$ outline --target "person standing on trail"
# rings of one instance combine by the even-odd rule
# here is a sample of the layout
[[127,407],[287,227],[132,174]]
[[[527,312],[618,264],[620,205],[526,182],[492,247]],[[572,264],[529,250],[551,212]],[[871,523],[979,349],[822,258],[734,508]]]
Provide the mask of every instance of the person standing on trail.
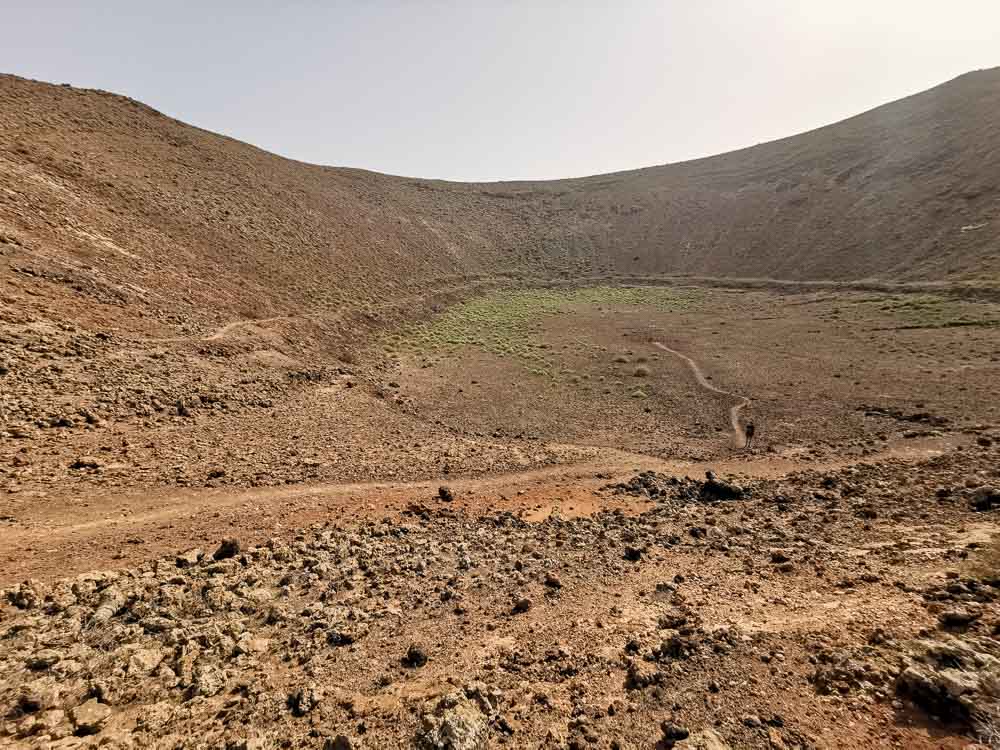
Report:
[[751,446],[755,433],[755,426],[753,422],[749,421],[745,427],[745,432],[746,440],[744,448],[745,450],[749,450]]

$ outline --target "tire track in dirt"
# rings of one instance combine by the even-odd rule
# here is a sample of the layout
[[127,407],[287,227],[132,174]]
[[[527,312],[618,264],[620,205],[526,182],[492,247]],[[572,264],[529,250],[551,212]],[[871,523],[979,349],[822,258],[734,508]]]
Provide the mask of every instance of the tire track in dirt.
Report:
[[653,345],[662,350],[674,355],[682,360],[688,365],[700,386],[707,390],[721,395],[739,400],[739,402],[730,408],[730,420],[736,444],[741,446],[745,443],[746,435],[740,420],[740,412],[751,403],[750,399],[721,389],[712,384],[695,361],[686,355],[659,342],[653,342]]

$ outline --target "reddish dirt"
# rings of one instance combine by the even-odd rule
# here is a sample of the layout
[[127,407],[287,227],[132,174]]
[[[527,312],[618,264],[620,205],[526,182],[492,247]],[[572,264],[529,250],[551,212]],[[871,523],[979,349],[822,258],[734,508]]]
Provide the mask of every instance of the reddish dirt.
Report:
[[[142,492],[96,491],[72,500],[35,503],[19,511],[17,524],[8,521],[3,528],[6,548],[0,558],[0,584],[11,584],[27,578],[50,580],[93,570],[120,569],[195,544],[209,544],[214,540],[234,534],[251,543],[293,536],[302,528],[318,522],[376,521],[397,517],[414,503],[431,502],[443,482],[456,493],[452,508],[473,516],[508,511],[531,522],[542,521],[554,512],[567,519],[618,508],[634,514],[647,506],[634,500],[601,495],[596,491],[613,479],[618,480],[642,468],[681,477],[698,477],[710,470],[758,478],[778,478],[804,466],[795,456],[771,455],[707,463],[665,460],[604,449],[597,456],[581,463],[479,479],[445,479],[434,481],[321,484],[308,483],[284,488],[260,488],[235,491],[229,488],[163,489]],[[971,441],[967,438],[904,440],[866,458],[873,461],[892,459],[919,460],[945,453]],[[852,458],[808,463],[810,470],[829,470],[852,464]]]
[[[879,745],[907,748],[965,748],[972,728],[951,717],[933,720],[896,685],[907,664],[919,663],[921,643],[952,643],[937,621],[971,587],[981,592],[980,621],[960,632],[972,645],[1000,625],[1000,596],[991,593],[999,529],[993,514],[971,512],[965,504],[967,478],[996,479],[996,447],[980,447],[907,460],[885,458],[837,471],[820,470],[778,480],[741,480],[752,494],[741,499],[705,500],[684,493],[701,483],[674,484],[660,475],[654,497],[633,480],[619,493],[616,481],[547,472],[496,483],[454,484],[457,500],[442,502],[430,486],[317,488],[272,494],[269,508],[255,491],[244,497],[215,497],[227,532],[261,534],[261,549],[245,544],[239,560],[129,562],[121,574],[85,573],[73,583],[17,585],[0,623],[7,647],[0,655],[0,696],[11,708],[1,730],[14,747],[31,747],[74,730],[62,713],[41,712],[15,696],[51,705],[84,703],[99,678],[98,706],[109,707],[88,747],[173,745],[194,734],[220,746],[243,742],[306,748],[343,736],[354,747],[584,746],[653,747],[664,738],[667,724],[738,747],[844,748]],[[182,497],[192,517],[164,514],[189,545],[219,529],[199,497]],[[100,590],[129,592],[121,609],[102,609]],[[137,515],[137,529],[157,511],[155,499]],[[443,721],[454,744],[437,744]],[[494,694],[488,705],[475,703],[482,690]],[[230,507],[245,520],[228,525]],[[80,567],[98,560],[86,549]],[[117,537],[133,533],[126,520]],[[505,498],[517,486],[527,494]]]
[[[828,128],[714,158],[611,175],[540,183],[457,184],[298,164],[178,122],[124,97],[0,76],[0,585],[0,745],[14,747],[324,748],[453,747],[743,748],[964,747],[999,724],[998,427],[996,384],[1000,375],[1000,263],[991,229],[1000,190],[1000,69],[981,71]],[[413,324],[439,321],[463,301],[492,291],[508,339],[495,351],[474,336],[440,337],[441,349],[420,348]],[[546,315],[502,307],[513,291],[533,288],[566,292]],[[526,341],[546,356],[538,373],[514,351]],[[754,448],[742,449],[741,422],[758,425]]]

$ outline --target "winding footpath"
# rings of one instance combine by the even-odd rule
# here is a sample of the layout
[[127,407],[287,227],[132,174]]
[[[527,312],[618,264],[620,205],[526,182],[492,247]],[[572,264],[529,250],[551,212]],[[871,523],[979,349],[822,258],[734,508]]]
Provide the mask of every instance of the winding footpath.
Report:
[[740,447],[745,443],[746,435],[740,420],[740,412],[751,403],[749,398],[728,392],[717,387],[711,383],[694,360],[686,355],[659,342],[653,342],[654,346],[683,360],[691,370],[700,386],[711,392],[738,400],[739,402],[730,408],[730,420],[735,440]]

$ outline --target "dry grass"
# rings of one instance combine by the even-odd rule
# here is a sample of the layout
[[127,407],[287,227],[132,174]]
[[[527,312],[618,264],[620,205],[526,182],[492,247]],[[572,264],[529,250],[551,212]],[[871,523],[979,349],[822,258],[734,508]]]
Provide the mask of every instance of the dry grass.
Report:
[[1000,707],[994,707],[986,716],[982,717],[975,722],[975,727],[977,736],[980,741],[992,750],[1000,750]]

